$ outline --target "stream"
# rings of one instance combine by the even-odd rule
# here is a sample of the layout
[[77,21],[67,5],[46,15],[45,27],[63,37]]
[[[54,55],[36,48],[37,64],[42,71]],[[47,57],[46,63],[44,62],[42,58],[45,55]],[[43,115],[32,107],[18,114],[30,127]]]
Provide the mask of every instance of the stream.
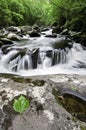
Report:
[[0,49],[0,73],[6,73],[19,75],[24,76],[46,75],[49,74],[77,74],[86,75],[86,48],[82,46],[78,43],[76,43],[73,41],[65,37],[58,34],[56,38],[48,37],[45,36],[48,35],[52,35],[52,30],[50,29],[49,31],[41,32],[41,36],[39,37],[29,37],[28,35],[24,36],[23,40],[21,41],[15,42],[14,40],[14,44],[10,45],[3,45]]

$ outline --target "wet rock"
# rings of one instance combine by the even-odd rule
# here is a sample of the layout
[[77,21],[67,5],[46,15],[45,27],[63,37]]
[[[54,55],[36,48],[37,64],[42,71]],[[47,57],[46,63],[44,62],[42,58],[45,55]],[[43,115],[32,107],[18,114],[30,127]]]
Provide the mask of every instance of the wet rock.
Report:
[[3,45],[7,44],[11,44],[10,45],[14,43],[10,40],[6,38],[1,38],[0,41],[3,42]]
[[51,28],[44,28],[40,30],[43,31],[41,32],[47,31]]
[[5,38],[6,36],[7,34],[8,36],[9,31],[8,31],[4,28],[0,30],[0,38]]
[[3,33],[0,33],[0,38],[4,38],[5,37]]
[[1,48],[4,44],[1,40],[0,42],[0,46]]
[[84,96],[81,95],[81,94],[69,91],[65,91],[61,94],[62,95],[57,97],[61,100],[60,101],[65,109],[69,112],[74,116],[83,121],[86,122],[86,98],[85,100]]
[[40,33],[34,30],[29,32],[28,32],[31,38],[32,37],[40,37]]
[[47,52],[46,50],[46,56],[50,58],[52,58],[52,50],[48,50]]
[[3,45],[1,48],[1,49],[3,53],[3,54],[7,54],[10,50],[11,49],[7,49],[11,46],[8,44],[7,45]]
[[[17,55],[18,56],[19,54],[22,58],[26,53],[27,51],[27,48],[23,48],[25,49],[20,49]],[[29,53],[29,50],[28,51]]]
[[51,35],[45,35],[45,37],[56,38],[57,36],[58,35],[54,33]]
[[79,43],[84,46],[86,47],[86,34],[84,34],[80,32],[73,32],[72,36],[71,37],[75,42]]
[[76,79],[76,82],[74,79],[70,78],[68,80],[68,78],[63,76],[63,78],[59,76],[59,78],[58,76],[55,80],[54,77],[52,80],[51,78],[51,83],[52,81],[55,85],[53,91],[54,94],[56,98],[57,102],[59,102],[60,100],[60,102],[66,110],[72,114],[72,115],[85,122],[86,122],[86,93],[85,89],[86,89],[84,85],[86,84],[82,85],[84,86],[84,89],[82,89],[82,86],[81,81],[83,80],[79,81],[78,82],[79,78]]
[[7,28],[8,31],[17,33],[21,32],[20,28],[19,27],[11,26]]
[[62,27],[58,26],[53,26],[52,29],[52,33],[57,33],[57,34],[62,32],[63,31]]
[[7,38],[12,40],[15,41],[20,41],[21,39],[21,37],[14,33],[9,33],[7,36]]
[[[0,122],[1,122],[2,119],[3,118],[3,113],[2,110],[0,109]],[[1,123],[0,123],[1,124]]]
[[27,34],[29,32],[27,31],[32,31],[32,27],[30,26],[22,26],[21,29],[21,34]]
[[32,49],[32,54],[31,55],[32,59],[32,63],[33,69],[37,68],[38,57],[39,53],[39,49],[34,49],[33,51]]
[[32,29],[37,31],[40,32],[40,29],[38,25],[36,24],[35,23],[32,27]]
[[78,61],[77,60],[77,65],[74,66],[73,64],[74,69],[75,68],[86,68],[86,64],[82,62]]
[[72,48],[73,44],[74,43],[70,41],[72,40],[61,40],[60,42],[54,43],[53,44],[53,48],[58,49],[59,49]]

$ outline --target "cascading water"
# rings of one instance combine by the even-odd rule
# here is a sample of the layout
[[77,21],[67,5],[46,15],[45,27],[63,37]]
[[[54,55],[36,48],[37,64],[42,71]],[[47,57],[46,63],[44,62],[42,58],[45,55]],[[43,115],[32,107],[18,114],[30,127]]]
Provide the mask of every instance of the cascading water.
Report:
[[[0,73],[10,73],[22,75],[26,76],[35,75],[51,74],[66,73],[82,74],[86,74],[86,50],[79,44],[74,42],[65,40],[65,39],[64,35],[63,37],[52,38],[44,37],[43,35],[39,38],[30,38],[27,40],[19,42],[15,42],[14,45],[9,46],[5,45],[1,47],[0,52]],[[65,41],[67,41],[66,45],[65,47],[61,46],[63,45]]]

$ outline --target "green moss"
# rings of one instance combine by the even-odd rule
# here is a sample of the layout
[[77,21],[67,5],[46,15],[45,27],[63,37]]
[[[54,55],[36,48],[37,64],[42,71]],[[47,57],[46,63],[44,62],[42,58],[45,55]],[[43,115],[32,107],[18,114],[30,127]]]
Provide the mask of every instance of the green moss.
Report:
[[45,82],[44,80],[35,80],[31,82],[36,86],[42,86],[46,83]]
[[76,117],[72,116],[72,121],[77,122],[78,120]]
[[[81,95],[78,95],[74,93],[74,94],[69,91],[68,93],[64,93],[60,95],[58,94],[60,94],[59,91],[58,91],[55,89],[53,89],[53,92],[52,92],[55,97],[55,98],[57,102],[58,103],[64,107],[70,114],[78,119],[85,122],[86,120],[86,103],[83,99]],[[73,89],[75,89],[74,87]],[[75,122],[75,118],[74,119]]]
[[31,81],[31,79],[30,78],[26,79],[22,77],[12,77],[12,78],[15,82],[22,83],[30,83]]
[[86,130],[86,126],[81,126],[83,125],[80,126],[81,130]]
[[52,90],[52,94],[53,94],[55,98],[57,103],[61,105],[62,105],[60,101],[58,95],[59,97],[59,91],[55,89]]

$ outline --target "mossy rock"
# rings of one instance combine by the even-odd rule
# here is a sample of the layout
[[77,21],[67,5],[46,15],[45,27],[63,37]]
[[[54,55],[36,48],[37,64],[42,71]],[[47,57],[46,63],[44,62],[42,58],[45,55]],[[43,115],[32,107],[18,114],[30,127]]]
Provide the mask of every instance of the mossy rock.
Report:
[[8,44],[12,44],[14,43],[10,40],[6,38],[1,38],[0,41],[4,44],[2,45]]
[[67,111],[80,120],[86,122],[86,98],[84,96],[77,92],[70,90],[65,90],[61,92],[56,91],[58,90],[53,90],[53,93],[57,102],[61,104]]
[[0,42],[0,47],[3,45],[5,44],[1,41]]

